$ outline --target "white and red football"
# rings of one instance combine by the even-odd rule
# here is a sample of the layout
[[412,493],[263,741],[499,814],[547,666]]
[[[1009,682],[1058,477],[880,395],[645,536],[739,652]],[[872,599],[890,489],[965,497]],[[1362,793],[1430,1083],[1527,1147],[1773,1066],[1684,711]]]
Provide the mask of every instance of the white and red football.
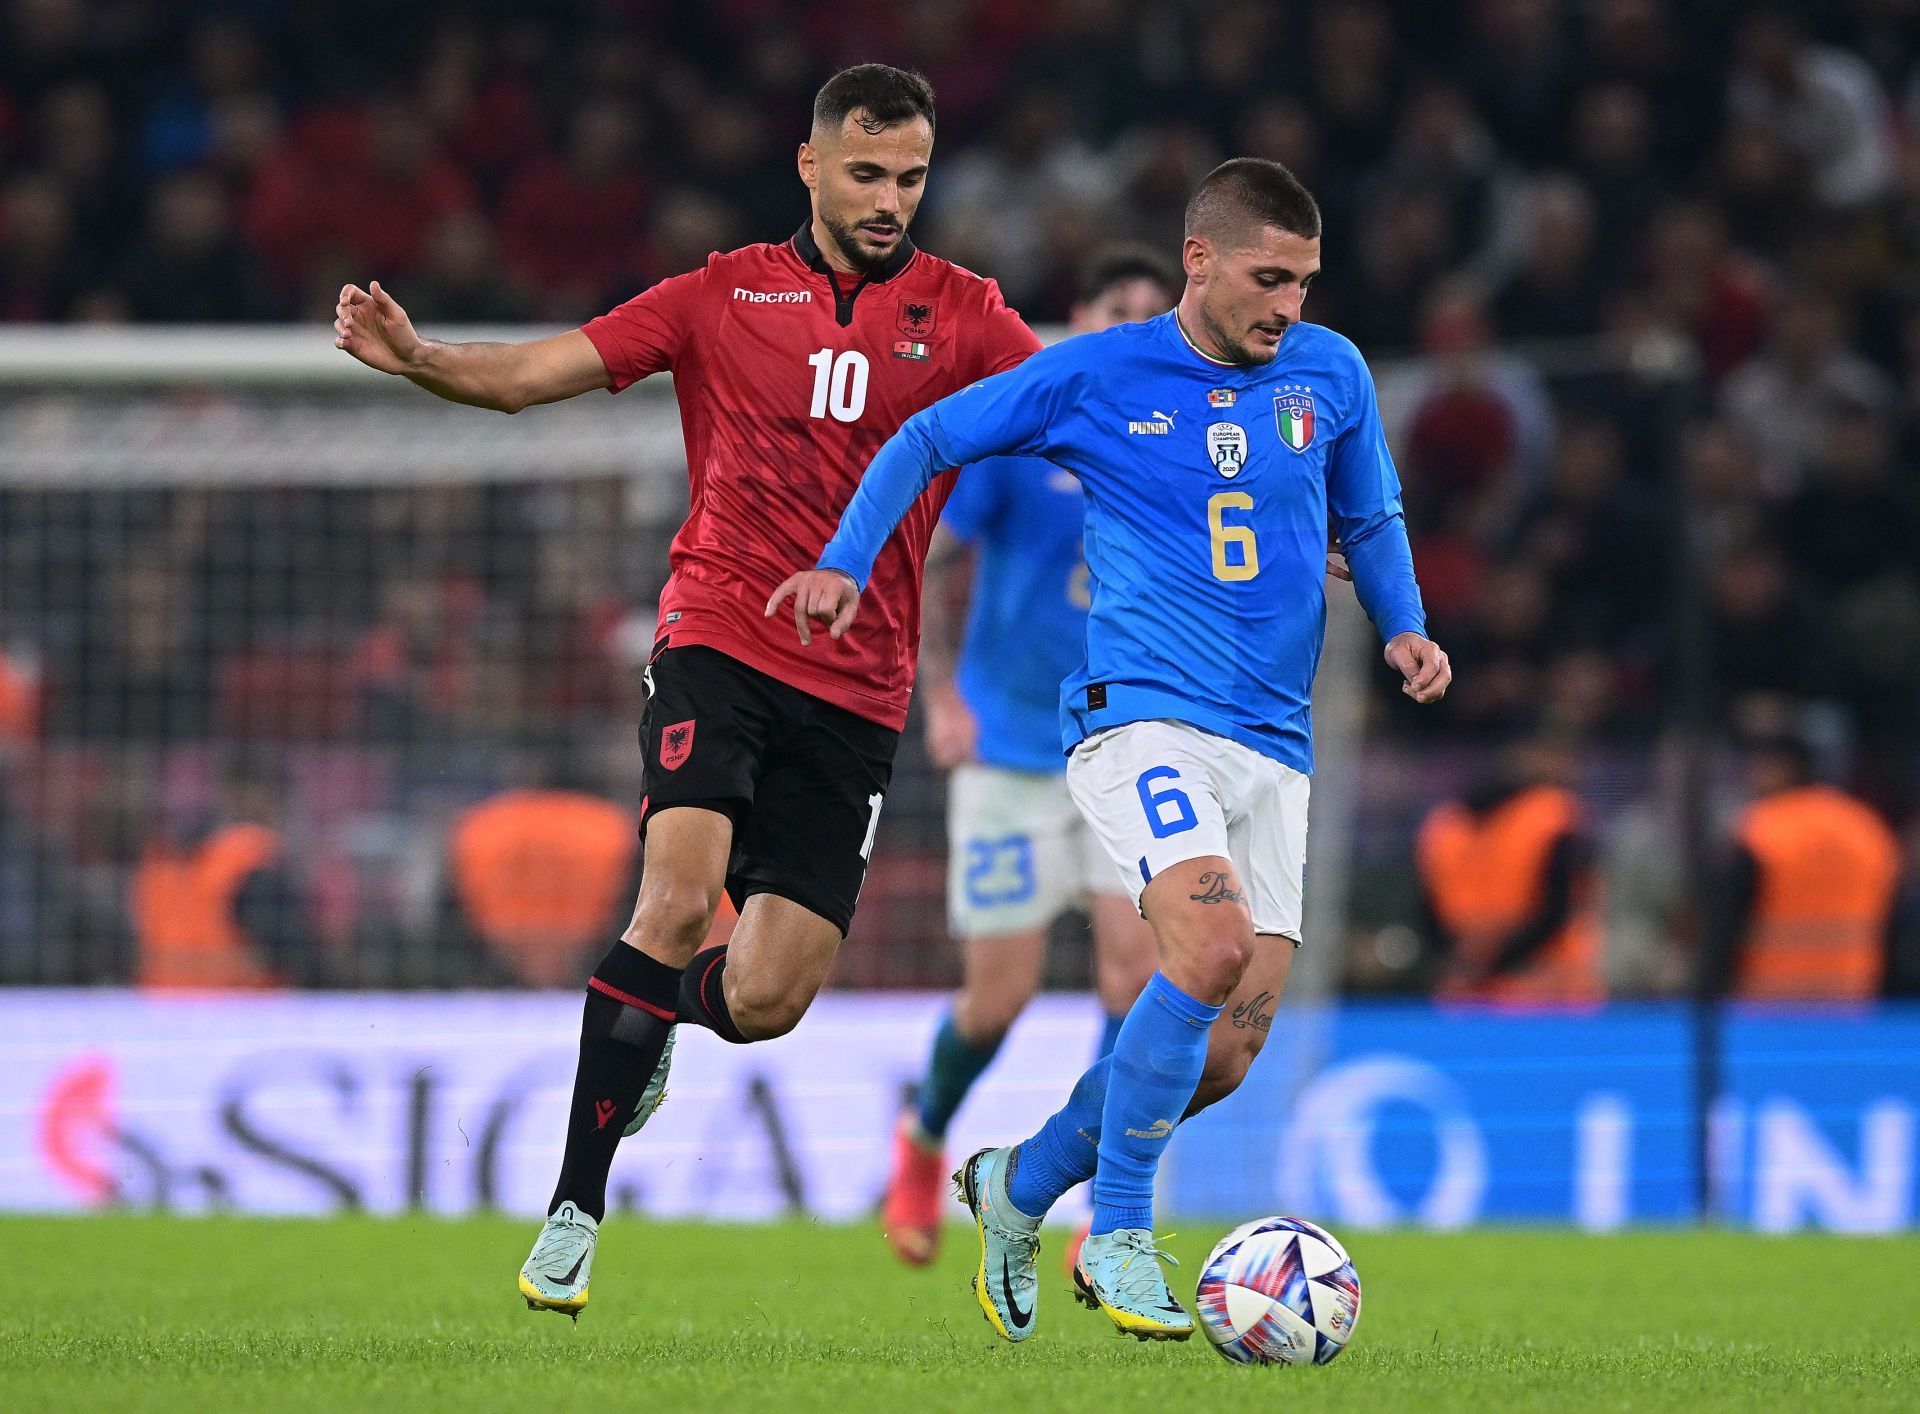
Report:
[[1268,1217],[1243,1224],[1226,1235],[1213,1250],[1199,1278],[1196,1305],[1203,1331],[1219,1353],[1233,1362],[1251,1364],[1325,1364],[1337,1356],[1351,1338],[1360,1313],[1361,1285],[1351,1258],[1337,1238],[1311,1222],[1285,1217]]

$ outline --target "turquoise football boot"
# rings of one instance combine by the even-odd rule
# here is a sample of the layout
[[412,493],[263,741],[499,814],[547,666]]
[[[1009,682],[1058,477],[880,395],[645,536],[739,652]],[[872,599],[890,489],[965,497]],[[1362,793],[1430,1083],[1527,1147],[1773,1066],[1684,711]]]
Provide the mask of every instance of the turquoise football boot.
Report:
[[577,1322],[579,1311],[588,1303],[592,1261],[597,1238],[597,1221],[579,1211],[572,1202],[565,1202],[547,1219],[519,1276],[518,1286],[530,1309],[552,1310],[569,1316]]
[[1010,1342],[1024,1341],[1033,1333],[1038,1287],[1037,1270],[1040,1219],[1020,1212],[1008,1198],[1006,1185],[1011,1147],[984,1149],[970,1156],[953,1176],[956,1190],[975,1218],[981,1245],[981,1259],[972,1279],[973,1289],[987,1320],[998,1334]]
[[1105,1312],[1120,1332],[1144,1340],[1184,1341],[1193,1334],[1193,1319],[1173,1296],[1160,1267],[1161,1260],[1178,1265],[1177,1258],[1156,1246],[1151,1229],[1132,1228],[1086,1237],[1074,1272],[1075,1296],[1084,1306]]
[[673,1054],[677,1025],[669,1027],[665,1044],[661,1056],[651,1077],[636,1105],[634,1115],[623,1131],[623,1137],[631,1137],[643,1127],[668,1096],[666,1084]]

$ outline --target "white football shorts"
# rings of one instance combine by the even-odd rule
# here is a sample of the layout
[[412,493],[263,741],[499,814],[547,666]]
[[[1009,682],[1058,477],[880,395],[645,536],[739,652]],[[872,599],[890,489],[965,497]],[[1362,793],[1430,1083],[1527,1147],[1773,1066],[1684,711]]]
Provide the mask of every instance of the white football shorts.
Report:
[[1063,775],[1032,773],[979,764],[958,767],[949,779],[948,810],[949,851],[948,910],[952,933],[961,940],[1037,930],[1090,893],[1124,895],[1127,889],[1077,811]]
[[1229,858],[1242,878],[1256,932],[1300,941],[1310,777],[1234,741],[1176,721],[1154,720],[1126,724],[1085,739],[1071,754],[1066,778],[1073,798],[1091,830],[1120,871],[1136,905],[1150,880],[1173,865],[1204,856]]

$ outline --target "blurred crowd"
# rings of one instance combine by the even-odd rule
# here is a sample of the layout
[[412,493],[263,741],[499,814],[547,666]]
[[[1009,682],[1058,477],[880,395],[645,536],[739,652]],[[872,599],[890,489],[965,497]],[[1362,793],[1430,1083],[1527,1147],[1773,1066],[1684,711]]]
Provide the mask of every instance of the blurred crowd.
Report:
[[[1795,740],[1906,835],[1909,914],[1920,852],[1920,0],[1774,6],[1671,0],[1534,0],[1152,3],[1141,0],[725,0],[693,7],[638,0],[388,6],[9,0],[0,29],[0,321],[325,321],[342,280],[379,277],[421,322],[584,319],[719,248],[788,234],[806,212],[792,164],[814,86],[840,64],[877,57],[926,71],[939,97],[937,156],[916,238],[994,278],[1032,322],[1059,320],[1091,241],[1127,235],[1173,250],[1187,191],[1223,155],[1272,156],[1302,174],[1326,210],[1326,269],[1308,314],[1351,335],[1376,364],[1435,635],[1455,656],[1459,688],[1433,713],[1373,692],[1376,739],[1464,786],[1485,751],[1551,737],[1613,839],[1647,839],[1639,880],[1674,851],[1622,803],[1659,785],[1676,727],[1706,720],[1726,738]],[[633,713],[619,634],[658,576],[630,539],[575,556],[554,497],[616,497],[576,524],[619,525],[617,489],[563,488],[262,499],[234,492],[73,509],[88,549],[24,548],[49,506],[10,492],[0,625],[0,732],[56,752],[110,739],[227,746],[253,739],[525,740],[557,720],[562,738],[604,740]],[[1387,784],[1382,857],[1404,872],[1415,819]],[[200,799],[232,773],[208,757]],[[487,768],[492,785],[512,783],[508,751]],[[477,758],[449,747],[427,776]],[[299,601],[323,574],[329,605]],[[334,712],[325,730],[284,717]]]
[[[0,940],[0,982],[124,979],[143,973],[142,877],[167,859],[210,861],[223,837],[251,827],[274,835],[249,871],[266,877],[248,935],[275,962],[261,974],[309,983],[413,985],[511,981],[519,964],[544,965],[520,947],[492,957],[461,906],[457,835],[476,805],[538,787],[639,800],[634,727],[642,705],[638,668],[653,635],[647,588],[671,527],[631,521],[625,482],[608,478],[397,488],[156,488],[92,491],[0,490]],[[598,907],[595,939],[632,903],[622,867],[619,902]],[[635,824],[621,809],[615,853],[631,854]]]

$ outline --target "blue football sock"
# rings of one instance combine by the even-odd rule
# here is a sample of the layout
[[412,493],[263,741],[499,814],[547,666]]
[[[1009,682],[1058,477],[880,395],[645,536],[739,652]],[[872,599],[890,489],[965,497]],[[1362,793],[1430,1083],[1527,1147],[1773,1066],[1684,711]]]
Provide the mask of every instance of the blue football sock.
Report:
[[1106,1057],[1112,1053],[1125,1017],[1125,1011],[1117,1014],[1111,1013],[1104,1014],[1102,1030],[1095,1059]]
[[1099,1127],[1107,1093],[1112,1058],[1102,1056],[1079,1078],[1064,1107],[1049,1118],[1035,1135],[1017,1146],[1017,1156],[1008,1180],[1008,1195],[1017,1210],[1031,1217],[1041,1217],[1072,1187],[1093,1177],[1097,1160]]
[[919,1089],[918,1123],[924,1134],[933,1139],[943,1139],[953,1117],[971,1087],[995,1056],[1003,1038],[996,1038],[984,1046],[973,1046],[959,1033],[950,1010],[945,1016],[936,1035],[926,1074]]
[[1195,1092],[1205,1062],[1209,1028],[1222,1008],[1197,1001],[1157,971],[1127,1016],[1110,1061],[1112,1069],[1101,1120],[1092,1233],[1101,1235],[1121,1228],[1152,1227],[1154,1180],[1159,1159]]

